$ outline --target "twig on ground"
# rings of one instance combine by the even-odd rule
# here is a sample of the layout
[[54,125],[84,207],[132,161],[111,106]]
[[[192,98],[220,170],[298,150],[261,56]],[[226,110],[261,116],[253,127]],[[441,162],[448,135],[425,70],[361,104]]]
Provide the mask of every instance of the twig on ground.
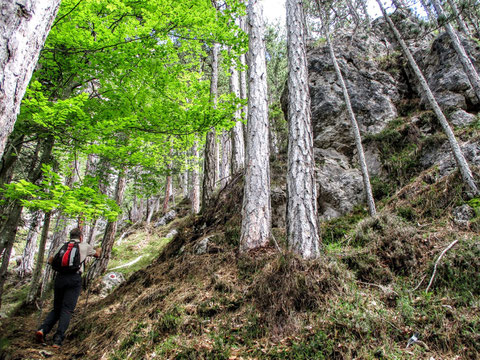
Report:
[[448,246],[444,249],[436,261],[434,265],[434,269],[429,283],[425,291],[427,293],[433,283],[436,273],[438,264],[441,259],[445,254],[445,253],[453,247],[458,241],[459,240],[455,240]]
[[274,236],[272,232],[271,236],[274,243],[278,251],[282,254],[283,254],[283,253],[277,241],[276,240],[275,236]]
[[420,282],[418,284],[411,292],[413,292],[417,290],[421,285],[425,279],[427,275],[425,274],[422,278]]

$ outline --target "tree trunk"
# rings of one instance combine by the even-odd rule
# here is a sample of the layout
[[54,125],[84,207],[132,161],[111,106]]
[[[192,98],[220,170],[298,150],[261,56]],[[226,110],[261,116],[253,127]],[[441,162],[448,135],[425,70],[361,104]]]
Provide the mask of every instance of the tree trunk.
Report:
[[[217,174],[216,174],[218,158],[218,153],[215,129],[207,133],[204,155],[204,170],[202,200],[202,207],[208,206],[209,199],[210,200],[215,189]],[[219,43],[214,43],[212,49],[212,61],[211,66],[212,68],[210,88],[210,96],[213,107],[216,109],[218,93],[218,65]]]
[[428,100],[430,105],[433,109],[446,135],[456,162],[464,181],[471,190],[475,196],[476,195],[480,194],[468,164],[460,148],[453,132],[445,116],[439,106],[421,71],[415,61],[406,44],[385,10],[380,0],[376,0],[379,5],[385,19],[401,47],[404,54],[407,58],[409,63],[415,74]]
[[198,166],[199,157],[198,150],[198,141],[195,141],[192,150],[192,154],[194,165],[193,163],[191,179],[192,180],[191,193],[192,213],[197,215],[200,211],[200,178]]
[[249,41],[248,64],[249,97],[248,102],[249,110],[247,128],[247,140],[244,193],[242,211],[242,221],[240,243],[240,251],[242,252],[261,247],[266,246],[270,240],[271,234],[270,172],[269,159],[268,129],[269,125],[268,116],[268,107],[266,58],[264,38],[264,30],[263,7],[259,0],[251,0],[247,8]]
[[19,1],[5,0],[0,6],[0,125],[0,157],[2,156],[8,136],[12,130],[18,114],[21,102],[37,62],[39,55],[58,10],[60,0],[27,0]]
[[221,187],[225,187],[228,181],[230,176],[231,146],[231,138],[226,131],[223,130],[221,140],[221,156],[220,179],[220,183]]
[[325,36],[338,80],[341,86],[344,98],[349,115],[355,140],[358,156],[363,178],[364,188],[370,216],[376,216],[376,211],[375,204],[372,191],[362,143],[361,136],[356,118],[351,105],[350,97],[341,72],[333,48],[328,31],[328,23],[324,22],[324,26]]
[[[241,119],[241,110],[237,109],[235,112],[234,117],[235,124],[230,133],[231,137],[232,150],[231,171],[232,174],[235,174],[244,169],[245,163],[245,147],[243,129]],[[230,79],[230,92],[234,93],[237,98],[240,98],[240,86],[239,75],[237,70],[233,65],[230,70],[231,74]]]
[[164,199],[163,206],[162,210],[164,214],[166,214],[168,210],[169,206],[169,200],[172,194],[171,191],[172,176],[170,175],[169,174],[166,178],[165,190],[165,194]]
[[[102,248],[100,256],[90,267],[87,272],[86,278],[88,283],[95,278],[103,273],[107,268],[115,240],[116,232],[117,232],[118,220],[113,221],[109,221],[106,226],[102,242]],[[126,185],[126,170],[122,169],[118,175],[114,198],[119,207],[123,201],[123,198]]]
[[[34,271],[32,278],[29,292],[27,296],[27,303],[32,304],[37,298],[39,291],[40,286],[39,282],[44,264],[44,260],[45,250],[50,225],[51,217],[51,211],[45,214],[43,226],[36,263]],[[45,282],[41,284],[45,287]]]
[[[479,101],[480,101],[480,80],[479,76],[477,72],[460,41],[456,32],[451,25],[447,21],[444,26],[452,42],[454,48],[457,53],[458,57]],[[432,0],[432,3],[439,17],[445,18],[445,14],[438,0]]]
[[[449,4],[453,14],[456,20],[460,30],[462,32],[467,36],[471,35],[469,30],[459,12],[453,0],[447,0]],[[439,3],[437,4],[441,7],[440,3],[436,0],[434,2]],[[436,8],[435,4],[434,7]]]
[[362,8],[363,14],[364,14],[368,30],[371,26],[371,19],[368,13],[367,4],[366,5],[366,0],[359,0]]
[[38,236],[43,221],[44,215],[43,211],[38,210],[33,213],[26,240],[25,248],[24,248],[22,256],[22,261],[18,272],[20,277],[24,278],[32,274],[33,269],[34,265],[34,258],[36,253],[37,241]]
[[[248,95],[247,79],[246,64],[246,54],[240,54],[240,62],[243,68],[240,74],[240,95],[241,99],[247,101]],[[246,133],[246,121],[248,117],[248,103],[242,109],[242,121],[243,119],[242,127],[244,134],[245,144],[246,148],[247,131]],[[243,31],[247,33],[247,24],[246,17],[242,16],[240,19],[240,26]]]
[[289,138],[288,147],[287,202],[287,239],[289,247],[304,258],[317,258],[320,254],[320,244],[318,232],[317,207],[317,197],[315,177],[315,166],[313,148],[313,134],[311,120],[311,113],[304,28],[305,28],[302,0],[286,0],[287,18],[288,85],[288,134]]

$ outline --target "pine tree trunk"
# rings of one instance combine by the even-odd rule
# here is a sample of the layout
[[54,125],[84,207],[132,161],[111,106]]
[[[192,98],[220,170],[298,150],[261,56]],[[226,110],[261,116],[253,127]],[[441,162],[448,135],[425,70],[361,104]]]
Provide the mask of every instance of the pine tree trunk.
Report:
[[[113,221],[108,221],[107,223],[102,241],[102,247],[100,256],[90,267],[87,272],[86,278],[88,283],[95,278],[103,273],[107,268],[115,241],[116,231],[117,233],[118,220]],[[122,205],[126,184],[126,177],[127,179],[126,169],[122,169],[118,174],[114,198],[118,206]]]
[[[477,97],[480,102],[480,79],[478,74],[463,46],[460,41],[458,36],[456,32],[451,25],[447,21],[444,26],[452,42],[454,48],[457,53],[458,57],[467,76],[472,86]],[[445,14],[438,0],[432,0],[432,3],[439,17],[445,18]]]
[[5,0],[0,5],[0,123],[0,157],[2,156],[8,136],[12,130],[18,114],[21,102],[37,62],[39,55],[58,10],[60,0],[25,0],[21,1]]
[[[244,169],[245,163],[245,145],[244,140],[243,127],[241,121],[241,111],[239,108],[234,115],[235,126],[230,130],[231,138],[232,149],[231,172],[233,175],[239,172]],[[232,66],[230,70],[231,75],[230,78],[230,92],[234,93],[236,97],[240,98],[240,87],[239,74],[235,67]]]
[[25,245],[22,256],[22,261],[18,273],[21,278],[24,278],[32,274],[33,269],[34,265],[34,259],[36,252],[38,235],[43,221],[44,215],[43,211],[37,210],[32,215],[32,217],[25,243]]
[[194,165],[193,163],[191,179],[192,180],[191,191],[191,195],[192,213],[197,215],[200,211],[200,177],[198,167],[199,156],[198,151],[198,141],[195,141],[192,150],[192,154]]
[[288,163],[287,186],[287,241],[290,248],[304,258],[316,258],[320,256],[320,244],[318,232],[317,195],[315,177],[315,163],[313,149],[313,133],[311,121],[311,113],[305,40],[305,27],[302,0],[286,0],[287,18],[288,85]]
[[[248,96],[247,76],[246,65],[246,54],[240,54],[240,62],[243,68],[240,74],[240,98],[246,101]],[[248,103],[242,109],[242,121],[243,119],[242,127],[244,135],[245,143],[246,148],[247,131],[246,133],[246,121],[248,117]],[[247,33],[247,24],[246,17],[244,16],[240,18],[240,26],[243,31]]]
[[376,0],[379,5],[385,19],[389,25],[391,30],[401,47],[403,52],[415,74],[428,100],[430,105],[435,113],[447,137],[454,157],[463,179],[474,195],[480,194],[475,182],[469,166],[460,148],[453,132],[446,118],[436,100],[422,73],[403,39],[388,15],[387,14],[380,0]]
[[[449,4],[453,14],[456,20],[460,30],[462,32],[467,36],[471,36],[470,31],[469,31],[467,26],[460,14],[453,0],[447,0]],[[441,7],[440,3],[436,0],[433,2],[435,2]],[[435,4],[434,7],[436,8]]]
[[39,284],[39,283],[44,265],[44,261],[45,249],[50,225],[51,215],[51,211],[45,214],[43,226],[36,263],[31,282],[29,293],[28,292],[26,303],[31,304],[37,299],[39,290],[41,284],[43,288],[46,284],[45,283]]
[[376,215],[376,210],[367,167],[359,129],[357,121],[351,105],[350,97],[335,55],[328,31],[328,24],[324,24],[325,34],[330,53],[337,77],[342,89],[343,94],[347,109],[349,115],[354,136],[362,174],[367,203],[369,209],[369,213],[372,217]]
[[231,138],[226,131],[223,131],[221,138],[221,149],[222,147],[221,156],[220,179],[221,187],[225,187],[229,179],[231,166],[230,167],[231,155]]
[[240,243],[240,251],[244,252],[256,248],[266,246],[270,240],[271,232],[270,174],[269,159],[268,129],[269,125],[268,116],[268,106],[266,68],[266,58],[264,38],[264,31],[263,8],[259,0],[251,0],[247,6],[249,42],[248,65],[249,96],[248,100],[249,110],[247,128],[247,141],[245,172],[245,181],[242,211],[242,221]]
[[[211,198],[216,186],[216,182],[218,175],[216,174],[218,158],[218,152],[216,138],[216,131],[213,130],[207,133],[204,155],[204,172],[202,190],[202,207],[206,206]],[[219,44],[214,42],[212,49],[212,61],[211,66],[212,70],[211,74],[210,91],[210,97],[214,108],[217,106],[218,88],[218,66]]]

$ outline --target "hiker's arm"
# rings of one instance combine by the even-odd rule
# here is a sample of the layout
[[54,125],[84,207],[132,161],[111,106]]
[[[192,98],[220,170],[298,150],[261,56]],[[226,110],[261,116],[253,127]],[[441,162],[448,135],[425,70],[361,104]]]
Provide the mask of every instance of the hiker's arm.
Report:
[[95,250],[95,254],[93,255],[94,257],[99,258],[101,253],[101,247],[97,247]]
[[52,264],[53,260],[53,256],[50,256],[47,261],[49,263],[47,264]]

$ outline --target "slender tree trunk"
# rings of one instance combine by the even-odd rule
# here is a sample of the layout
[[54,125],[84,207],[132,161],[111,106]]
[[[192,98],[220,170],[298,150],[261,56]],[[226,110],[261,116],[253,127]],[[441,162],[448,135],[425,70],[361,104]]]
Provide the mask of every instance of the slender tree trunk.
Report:
[[259,0],[250,0],[247,8],[249,43],[248,62],[249,100],[249,108],[247,128],[247,142],[245,172],[245,181],[242,211],[242,221],[240,243],[240,251],[246,251],[268,245],[271,235],[270,173],[269,158],[268,129],[269,125],[268,116],[268,107],[266,58],[264,38],[264,30],[263,7]]
[[349,115],[355,140],[358,156],[363,178],[364,188],[370,216],[376,216],[376,210],[372,191],[362,143],[361,136],[356,118],[351,105],[350,97],[335,55],[328,31],[328,24],[325,22],[324,27],[325,35],[336,74],[339,82],[341,86],[344,98]]
[[3,153],[8,136],[12,130],[20,107],[21,102],[37,62],[40,53],[58,10],[60,0],[27,0],[19,1],[7,0],[1,2],[0,9],[0,158]]
[[4,184],[9,183],[13,174],[13,169],[18,159],[18,155],[19,155],[23,146],[23,141],[25,136],[23,134],[13,139],[7,143],[7,150],[1,158],[0,167],[0,189]]
[[[39,283],[44,265],[45,249],[50,225],[51,215],[51,211],[45,214],[43,226],[36,263],[32,278],[29,292],[27,296],[27,303],[32,304],[37,298],[41,283]],[[46,284],[42,283],[43,287]]]
[[446,135],[456,162],[464,181],[475,195],[480,194],[475,182],[469,166],[463,154],[452,130],[446,118],[436,100],[422,73],[403,39],[388,15],[387,14],[380,0],[376,0],[379,5],[384,17],[402,49],[402,50],[415,74],[428,100],[430,105],[435,113]]
[[[458,57],[467,76],[471,84],[478,99],[480,100],[480,79],[478,74],[463,46],[460,41],[458,36],[456,32],[451,25],[447,21],[444,26],[452,42],[454,48],[457,53]],[[444,17],[446,16],[438,0],[432,0],[432,3],[439,17]]]
[[24,248],[22,256],[22,261],[18,272],[20,277],[24,278],[32,274],[33,269],[34,265],[34,259],[36,252],[38,235],[43,221],[44,215],[42,211],[38,210],[33,213],[26,240],[25,248]]
[[[238,108],[234,115],[235,126],[231,130],[232,157],[231,164],[231,173],[235,174],[244,169],[245,163],[245,146],[244,139],[243,128],[241,120],[241,110]],[[236,95],[236,97],[240,98],[240,88],[239,75],[237,70],[233,65],[230,70],[231,74],[230,81],[230,91]]]
[[[118,220],[113,221],[108,221],[105,230],[102,242],[102,247],[100,256],[90,267],[87,272],[86,278],[88,283],[95,278],[100,275],[106,270],[108,265],[115,240],[116,232],[117,232]],[[126,170],[122,169],[118,174],[114,198],[119,207],[123,201],[124,193],[126,185]]]
[[[217,147],[216,134],[215,129],[207,133],[204,155],[204,169],[202,199],[202,207],[207,206],[209,201],[211,198],[215,188],[218,175],[216,174],[218,158],[218,151]],[[219,44],[215,43],[212,48],[212,59],[211,68],[212,66],[210,93],[211,101],[215,109],[217,105],[218,89],[218,64]]]
[[171,188],[172,176],[170,175],[169,174],[166,178],[165,193],[163,205],[162,210],[164,214],[166,214],[168,210],[169,206],[169,200],[171,196]]
[[287,239],[289,247],[304,258],[317,258],[320,254],[320,242],[318,233],[317,206],[317,197],[315,177],[315,163],[313,149],[313,134],[311,120],[311,114],[306,52],[304,28],[305,28],[302,0],[286,0],[287,18],[288,86],[288,132],[289,136],[288,149],[287,200]]
[[[471,36],[470,32],[467,26],[457,8],[454,1],[452,0],[447,0],[450,7],[459,27],[460,31],[464,33],[467,36]],[[433,2],[435,2],[441,7],[440,3],[436,0]],[[436,5],[433,6],[436,8]]]
[[358,26],[360,23],[360,17],[359,17],[355,7],[352,3],[351,0],[346,0],[347,6],[349,10],[349,12],[356,26]]
[[192,149],[193,167],[192,165],[191,182],[192,180],[190,199],[191,197],[192,211],[193,214],[198,214],[200,211],[200,178],[198,166],[199,157],[198,150],[198,141],[195,141]]

